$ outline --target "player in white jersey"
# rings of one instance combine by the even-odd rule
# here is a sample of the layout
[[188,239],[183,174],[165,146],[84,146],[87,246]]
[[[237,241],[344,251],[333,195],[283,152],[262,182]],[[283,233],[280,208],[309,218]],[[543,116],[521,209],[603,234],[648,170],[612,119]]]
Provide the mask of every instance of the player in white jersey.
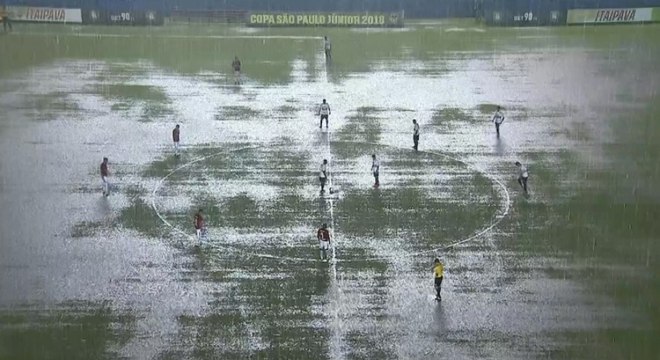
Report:
[[323,99],[323,100],[319,107],[318,113],[320,116],[320,124],[319,128],[322,128],[323,121],[325,118],[326,124],[326,130],[328,127],[328,118],[331,113],[331,110],[329,105],[326,101],[326,99]]
[[413,119],[412,121],[414,125],[413,132],[413,140],[414,144],[413,148],[416,152],[418,150],[419,136],[419,129],[420,131],[419,125],[416,120],[417,119]]
[[326,59],[329,60],[331,59],[331,45],[330,40],[326,37],[328,36],[324,36],[324,47]]
[[498,139],[500,135],[500,125],[504,122],[505,118],[501,112],[501,107],[497,106],[497,110],[493,116],[492,120],[495,124],[495,126]]
[[327,159],[324,159],[320,167],[319,178],[321,186],[321,193],[325,192],[324,188],[327,181],[328,175],[327,166],[328,162]]
[[518,167],[519,174],[518,175],[518,182],[523,189],[525,194],[527,194],[528,190],[527,191],[528,172],[527,167],[523,165],[519,162],[518,161],[514,164]]
[[372,163],[371,170],[375,180],[374,187],[379,187],[379,173],[380,163],[375,154],[373,154],[372,157]]

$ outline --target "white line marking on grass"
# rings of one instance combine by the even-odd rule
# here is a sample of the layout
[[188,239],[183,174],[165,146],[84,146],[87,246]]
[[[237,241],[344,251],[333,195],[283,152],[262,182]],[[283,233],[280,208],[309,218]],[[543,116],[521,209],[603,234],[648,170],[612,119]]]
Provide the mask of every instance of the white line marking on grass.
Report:
[[[508,215],[510,208],[510,195],[505,185],[493,175],[474,165],[446,154],[432,151],[428,151],[418,150],[418,152],[442,157],[465,165],[467,168],[483,175],[489,179],[500,188],[505,199],[502,203],[500,214],[486,227],[467,238],[452,243],[428,250],[411,253],[403,254],[403,256],[417,256],[442,250],[447,250],[457,246],[474,240],[482,236],[493,229]],[[359,143],[377,146],[386,147],[402,150],[411,151],[415,151],[410,149],[377,143],[363,142]],[[362,260],[370,260],[387,259],[389,258],[372,257],[370,258],[365,258]],[[356,142],[342,141],[337,142],[350,143],[354,143]]]
[[[328,190],[330,196],[328,197],[331,227],[333,231],[331,248],[332,252],[331,266],[335,280],[337,279],[337,273],[336,264],[338,260],[336,254],[337,237],[334,231],[335,226],[334,211],[334,201],[332,191],[332,178],[333,174],[332,167],[332,160],[331,141],[332,132],[327,124],[327,155],[329,172],[328,179]],[[322,43],[322,48],[324,52],[322,56],[325,56],[325,71],[323,73],[325,77],[324,81],[327,89],[328,79],[328,60],[325,54],[325,42]],[[325,121],[329,124],[329,120]]]
[[[479,173],[490,179],[492,183],[496,185],[500,188],[504,198],[501,204],[500,212],[489,225],[466,238],[452,243],[427,250],[411,253],[401,254],[401,256],[415,256],[437,252],[441,250],[448,250],[457,246],[474,240],[482,236],[493,229],[508,215],[510,208],[510,195],[508,190],[504,184],[493,175],[476,166],[449,155],[437,152],[419,150],[419,152],[442,157],[465,165],[467,168]],[[221,151],[195,159],[172,170],[161,179],[157,183],[152,192],[152,200],[151,205],[156,214],[163,223],[168,226],[174,231],[184,236],[193,242],[196,242],[195,237],[178,228],[166,220],[164,216],[160,213],[156,204],[157,192],[162,186],[165,181],[175,173],[197,163],[222,154],[237,152],[244,150],[264,147],[264,145],[254,145],[226,151]],[[316,262],[316,259],[278,256],[260,253],[248,253],[244,254],[260,257],[292,262]],[[410,149],[377,143],[342,141],[335,141],[339,143],[364,144],[390,148],[399,150],[414,151]],[[337,277],[336,266],[337,261],[334,243],[332,249],[332,256],[333,274],[335,278]],[[331,225],[334,230],[334,203],[332,197],[329,197],[330,209]],[[361,258],[359,261],[388,260],[388,257],[369,257],[367,258]],[[211,247],[231,246],[227,244],[223,244],[211,243]],[[332,187],[332,171],[330,171],[329,182],[329,187]],[[343,262],[357,261],[357,260],[344,259]],[[333,242],[336,243],[337,239],[333,232]],[[330,141],[328,141],[328,152],[330,149]]]
[[[192,165],[219,155],[232,153],[250,149],[255,149],[264,147],[266,145],[252,145],[230,150],[224,150],[195,159],[187,163],[181,165],[171,171],[158,181],[152,192],[152,199],[151,204],[152,208],[160,220],[174,231],[186,238],[193,243],[197,243],[196,237],[180,229],[165,219],[165,217],[160,213],[156,204],[157,193],[160,189],[166,180],[174,174]],[[316,262],[316,259],[278,256],[267,254],[246,252],[245,254],[259,257],[299,263],[302,262]],[[233,246],[228,244],[208,243],[204,247],[216,248]]]
[[156,205],[156,193],[167,179],[177,172],[181,170],[197,163],[221,154],[237,152],[239,151],[263,147],[262,145],[253,145],[227,151],[221,151],[195,159],[176,168],[171,171],[158,181],[152,192],[152,200],[151,205],[156,214],[163,223],[168,226],[174,231],[182,235],[192,241],[197,242],[197,239],[193,236],[175,226],[166,220],[159,211]]
[[[332,250],[331,269],[332,275],[328,291],[331,299],[335,299],[330,304],[330,310],[332,317],[331,324],[332,334],[330,343],[330,354],[334,358],[344,358],[341,350],[345,345],[343,339],[344,332],[342,319],[339,315],[341,307],[345,301],[342,290],[338,282],[336,249],[338,240],[335,230],[334,205],[333,193],[330,193],[329,206],[332,234]],[[333,184],[332,179],[333,176],[332,163],[331,137],[332,133],[328,124],[327,129],[328,134],[327,139],[327,148],[329,168],[329,174],[328,179],[329,193]],[[322,43],[323,55],[325,58],[325,71],[323,71],[326,88],[328,88],[328,59],[325,55],[325,42]]]
[[[331,229],[333,229],[332,240],[332,263],[332,267],[335,279],[337,278],[336,263],[338,261],[336,255],[337,237],[334,231],[335,226],[334,209],[334,203],[333,194],[329,193],[330,197],[328,199],[331,225]],[[327,144],[328,158],[328,163],[332,164],[330,140],[331,133],[328,128],[328,140]],[[329,170],[329,174],[328,178],[329,190],[331,190],[333,182],[332,181],[332,168],[330,165]]]
[[[335,280],[337,277],[336,262],[338,261],[336,255],[337,237],[334,231],[335,226],[334,209],[334,203],[333,194],[329,193],[328,201],[329,203],[329,211],[330,215],[331,229],[333,229],[332,240],[332,257],[331,262],[333,273]],[[328,165],[329,163],[328,187],[330,192],[333,184],[332,177],[333,174],[332,167],[331,141],[331,132],[328,126],[327,133],[328,131],[327,141]]]

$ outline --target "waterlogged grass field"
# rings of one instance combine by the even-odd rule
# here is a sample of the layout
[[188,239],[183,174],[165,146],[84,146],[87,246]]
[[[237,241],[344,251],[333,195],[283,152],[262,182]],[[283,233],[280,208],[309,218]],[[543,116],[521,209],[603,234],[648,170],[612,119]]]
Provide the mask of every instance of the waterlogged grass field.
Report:
[[[13,32],[0,38],[0,359],[230,359],[234,358],[331,359],[533,359],[655,359],[660,351],[659,181],[659,27],[654,25],[510,29],[483,28],[468,22],[411,22],[405,29],[249,29],[238,26],[167,26],[160,28],[121,28],[15,24]],[[315,234],[322,222],[330,226],[335,246],[333,263],[320,262]],[[439,256],[446,266],[442,304],[433,301],[432,257]],[[209,228],[209,242],[196,248],[191,216],[203,208]],[[103,156],[109,156],[113,196],[102,198],[98,167]],[[323,159],[329,159],[333,195],[319,195],[318,170]],[[515,160],[528,165],[530,193],[525,197],[516,181]],[[329,129],[319,129],[316,108],[325,97],[332,108]],[[498,105],[506,115],[499,140],[489,119]],[[243,62],[243,84],[235,87],[230,64],[235,55]],[[182,154],[176,157],[170,141],[174,124],[181,124]],[[381,160],[380,188],[372,188],[371,153]],[[412,149],[412,118],[421,122],[420,152]],[[325,61],[322,38],[325,34],[333,41],[332,61]]]

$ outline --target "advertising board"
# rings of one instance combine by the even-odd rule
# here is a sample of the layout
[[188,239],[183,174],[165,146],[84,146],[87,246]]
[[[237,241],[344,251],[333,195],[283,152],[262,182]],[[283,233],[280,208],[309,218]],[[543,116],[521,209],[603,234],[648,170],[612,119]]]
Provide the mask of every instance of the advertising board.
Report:
[[297,13],[275,12],[253,12],[248,15],[247,20],[247,26],[260,27],[402,27],[404,16],[402,12],[388,13]]
[[114,25],[129,25],[134,26],[163,25],[164,21],[162,14],[155,11],[146,11],[142,12],[130,11],[113,11],[90,9],[84,11],[82,15],[84,25],[85,24]]
[[82,18],[81,9],[60,8],[42,7],[16,6],[7,6],[6,10],[11,20],[17,22],[36,22],[59,23],[82,23]]
[[619,8],[615,9],[572,9],[568,10],[567,19],[567,24],[600,24],[623,23],[636,23],[649,22],[653,21],[653,16],[654,8]]

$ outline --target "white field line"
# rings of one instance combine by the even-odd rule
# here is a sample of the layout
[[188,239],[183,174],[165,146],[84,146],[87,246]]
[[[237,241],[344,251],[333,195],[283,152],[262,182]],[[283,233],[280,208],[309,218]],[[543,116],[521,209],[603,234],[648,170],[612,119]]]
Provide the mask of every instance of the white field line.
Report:
[[[412,253],[400,254],[400,256],[417,256],[451,249],[457,246],[474,240],[482,236],[493,229],[508,215],[510,208],[510,195],[505,185],[493,175],[476,166],[449,155],[437,152],[419,150],[419,152],[442,157],[462,164],[476,172],[480,173],[491,180],[494,184],[498,186],[503,197],[499,213],[491,223],[467,238],[456,241],[452,243],[427,250]],[[178,228],[166,220],[163,215],[159,212],[156,202],[157,197],[156,193],[167,179],[177,172],[197,163],[222,154],[236,152],[244,150],[263,147],[263,145],[254,145],[226,151],[222,151],[195,159],[172,170],[161,179],[157,183],[152,192],[152,207],[156,214],[162,222],[176,232],[182,235],[192,241],[197,241],[192,235]],[[276,259],[293,262],[316,262],[316,259],[305,258],[283,257],[266,254],[252,253],[251,255],[264,258]],[[370,143],[360,142],[359,144],[365,144],[392,148],[400,150],[413,151],[412,149],[402,148],[376,143]],[[334,229],[334,203],[332,197],[329,197],[332,229]],[[334,243],[337,241],[333,231],[333,244],[332,248],[333,264],[337,262]],[[383,260],[390,259],[386,257],[369,257],[360,259],[360,261]],[[329,184],[329,189],[332,185],[332,169],[330,169]],[[357,142],[339,141],[335,143],[355,143]],[[349,258],[340,261],[352,261]],[[334,274],[336,277],[336,268],[333,268]],[[330,147],[330,142],[328,142],[328,150]],[[214,244],[217,246],[223,246],[220,244]]]
[[[430,154],[436,156],[440,156],[453,161],[463,164],[467,168],[483,175],[488,178],[499,187],[504,197],[504,201],[501,202],[501,209],[500,213],[489,225],[465,239],[459,240],[452,243],[429,250],[416,252],[407,254],[407,256],[416,256],[453,248],[459,245],[469,242],[482,236],[494,228],[508,215],[510,208],[510,195],[508,190],[504,184],[497,178],[495,176],[476,166],[459,159],[446,154],[432,151],[428,151],[418,150],[418,152]],[[377,143],[370,143],[366,142],[365,144],[380,146],[390,146]],[[394,147],[398,149],[412,151],[411,149]]]
[[[332,234],[332,241],[331,245],[332,253],[331,265],[330,269],[332,274],[330,282],[329,293],[331,302],[329,310],[332,317],[330,321],[330,326],[332,333],[330,341],[330,356],[336,359],[343,358],[342,349],[345,345],[344,341],[344,334],[345,332],[342,320],[339,314],[344,300],[343,292],[338,281],[336,248],[337,246],[338,238],[335,231],[334,204],[333,194],[329,194],[329,206]],[[329,125],[327,127],[327,155],[329,167],[328,184],[329,193],[332,188],[332,180],[333,174],[332,163],[331,138],[332,132]],[[326,90],[328,87],[328,60],[325,54],[325,43],[322,42],[323,56],[325,60],[323,73],[325,78],[324,81]]]
[[[260,148],[264,147],[264,145],[253,145],[230,150],[224,150],[195,159],[172,170],[157,182],[152,192],[151,206],[158,217],[163,223],[177,233],[188,239],[192,243],[197,243],[196,237],[175,226],[165,219],[165,218],[160,212],[156,203],[157,197],[157,193],[160,189],[166,180],[174,174],[190,166],[200,162],[222,154],[237,152],[244,150]],[[278,260],[298,263],[303,262],[317,262],[317,260],[313,258],[303,258],[274,256],[269,254],[244,252],[243,254],[264,258],[276,259]],[[204,247],[217,248],[226,247],[230,245],[215,243],[207,243]]]
[[162,186],[165,181],[174,174],[181,170],[204,160],[223,154],[262,147],[261,145],[253,145],[227,151],[221,151],[195,159],[174,169],[171,171],[158,181],[152,192],[152,198],[151,205],[156,214],[163,223],[168,226],[174,231],[182,235],[192,241],[197,241],[194,236],[178,228],[166,220],[162,214],[160,213],[156,204],[157,192]]
[[[334,208],[334,198],[333,194],[329,194],[329,208],[332,233],[332,242],[331,246],[332,254],[332,266],[333,274],[335,279],[337,278],[336,263],[337,262],[336,249],[338,239],[334,231],[335,227]],[[332,132],[329,126],[327,128],[327,155],[329,167],[328,184],[329,192],[332,188],[332,179],[333,175],[332,164],[331,140]],[[327,67],[325,72],[326,78],[326,85],[327,83]]]

